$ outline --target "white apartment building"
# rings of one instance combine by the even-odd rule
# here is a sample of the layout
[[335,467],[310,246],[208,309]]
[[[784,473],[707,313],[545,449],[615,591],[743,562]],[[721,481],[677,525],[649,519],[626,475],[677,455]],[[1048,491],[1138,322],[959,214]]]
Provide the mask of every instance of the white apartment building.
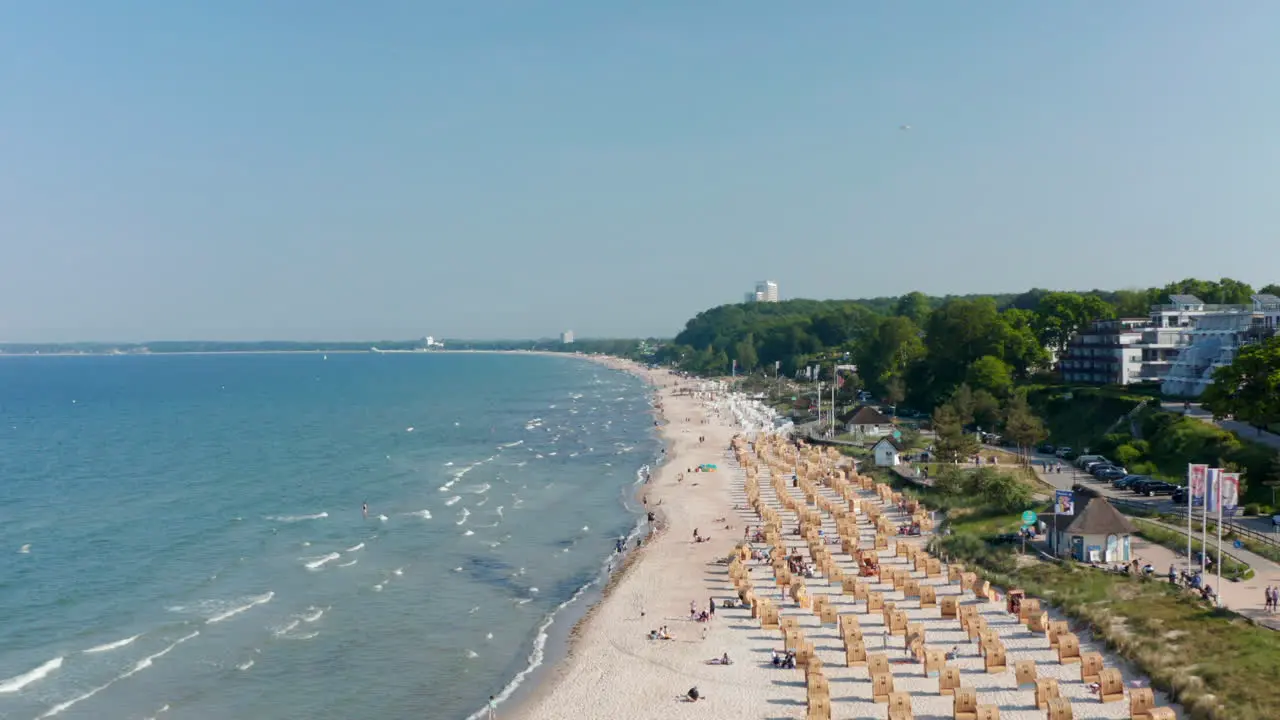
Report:
[[1105,384],[1125,384],[1156,381],[1161,382],[1166,393],[1182,396],[1198,396],[1212,379],[1212,370],[1231,362],[1239,345],[1274,333],[1280,322],[1280,299],[1270,295],[1255,295],[1250,305],[1211,305],[1192,295],[1172,295],[1168,304],[1152,306],[1149,317],[1099,321],[1071,340],[1058,365],[1064,381]]
[[1198,397],[1213,380],[1213,374],[1218,368],[1231,363],[1240,347],[1273,336],[1280,327],[1280,297],[1268,294],[1253,295],[1249,305],[1222,306],[1204,306],[1212,309],[1195,318],[1193,326],[1188,333],[1188,344],[1181,351],[1163,381],[1162,389],[1165,394],[1183,397]]
[[568,330],[560,333],[560,342],[563,344],[572,344],[574,341],[574,334],[572,330]]
[[778,284],[774,281],[766,281],[757,282],[753,292],[748,292],[745,297],[745,302],[768,302],[775,303],[779,302],[779,297]]

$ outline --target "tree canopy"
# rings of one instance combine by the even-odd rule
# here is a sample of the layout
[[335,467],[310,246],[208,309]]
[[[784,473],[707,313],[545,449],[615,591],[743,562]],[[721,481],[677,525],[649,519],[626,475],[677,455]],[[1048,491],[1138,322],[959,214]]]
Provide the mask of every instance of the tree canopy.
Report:
[[[1023,293],[938,297],[914,291],[898,297],[821,301],[800,299],[774,303],[742,303],[711,308],[690,319],[683,330],[660,352],[659,358],[701,375],[728,374],[735,359],[740,372],[778,372],[789,377],[815,363],[823,366],[823,379],[830,378],[832,364],[857,364],[860,383],[887,399],[895,398],[916,409],[929,409],[951,396],[962,382],[996,399],[1009,396],[1014,385],[1050,367],[1051,353],[1063,350],[1072,336],[1094,321],[1108,318],[1146,316],[1152,305],[1168,302],[1169,294],[1194,294],[1207,303],[1247,303],[1254,290],[1247,284],[1226,277],[1218,281],[1187,278],[1158,288],[1070,292],[1033,289]],[[984,396],[983,410],[991,406]],[[1261,290],[1280,290],[1274,285]]]
[[1201,398],[1204,405],[1218,417],[1233,415],[1239,420],[1263,426],[1280,422],[1280,335],[1258,344],[1248,345],[1239,350],[1231,364],[1218,368],[1214,373],[1214,382],[1207,387]]

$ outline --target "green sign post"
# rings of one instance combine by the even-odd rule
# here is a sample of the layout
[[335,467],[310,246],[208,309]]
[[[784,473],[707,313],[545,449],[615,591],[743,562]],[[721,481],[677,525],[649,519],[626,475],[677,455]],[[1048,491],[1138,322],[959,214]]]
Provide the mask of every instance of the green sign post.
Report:
[[1038,516],[1035,511],[1028,510],[1023,512],[1021,518],[1023,525],[1032,526],[1037,522]]

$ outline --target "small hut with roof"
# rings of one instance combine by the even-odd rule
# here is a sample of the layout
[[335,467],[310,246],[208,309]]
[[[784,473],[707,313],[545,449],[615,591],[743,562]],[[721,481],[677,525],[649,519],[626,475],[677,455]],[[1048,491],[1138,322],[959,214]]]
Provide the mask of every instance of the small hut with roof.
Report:
[[1074,515],[1053,515],[1053,546],[1055,554],[1082,562],[1097,563],[1127,563],[1132,559],[1130,550],[1131,536],[1137,532],[1133,523],[1102,497],[1081,497],[1078,492]]

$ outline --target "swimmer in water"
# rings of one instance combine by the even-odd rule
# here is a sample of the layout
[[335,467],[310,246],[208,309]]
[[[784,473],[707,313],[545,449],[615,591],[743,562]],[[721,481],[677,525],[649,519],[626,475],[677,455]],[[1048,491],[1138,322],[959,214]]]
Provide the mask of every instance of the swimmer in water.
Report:
[[367,503],[363,503],[365,504],[362,504],[362,513],[365,518],[367,518],[368,514],[368,508]]

